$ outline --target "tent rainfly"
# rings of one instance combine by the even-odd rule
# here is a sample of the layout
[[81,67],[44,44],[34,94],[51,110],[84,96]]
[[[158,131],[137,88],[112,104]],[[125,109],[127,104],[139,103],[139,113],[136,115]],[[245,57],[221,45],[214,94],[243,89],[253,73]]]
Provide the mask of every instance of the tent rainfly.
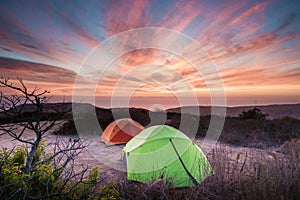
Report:
[[206,178],[212,174],[212,170],[210,165],[204,154],[198,146],[184,134],[175,128],[165,125],[159,125],[150,127],[144,130],[127,143],[123,150],[127,160],[127,176],[128,180],[132,180],[147,183],[155,180],[162,179],[169,182],[172,187],[185,187],[198,185],[200,183]]
[[129,118],[123,118],[121,119],[116,120],[109,124],[103,132],[100,139],[103,143],[104,141],[106,145],[109,146],[117,144],[125,144],[145,128],[142,125],[135,121]]

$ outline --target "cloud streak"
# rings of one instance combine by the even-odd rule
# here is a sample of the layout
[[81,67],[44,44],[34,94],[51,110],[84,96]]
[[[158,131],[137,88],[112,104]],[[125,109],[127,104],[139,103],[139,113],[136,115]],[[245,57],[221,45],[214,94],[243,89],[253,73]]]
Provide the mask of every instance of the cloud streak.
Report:
[[[10,79],[14,82],[16,82],[16,78],[19,77],[23,78],[24,81],[32,87],[36,87],[45,89],[53,91],[54,94],[59,95],[71,95],[74,81],[77,74],[71,71],[64,69],[52,66],[41,64],[28,62],[17,60],[4,58],[0,58],[0,65],[1,77],[5,77]],[[62,93],[59,88],[68,88],[68,93]]]
[[252,15],[259,12],[263,11],[263,10],[266,6],[269,3],[267,2],[262,2],[260,3],[259,3],[253,6],[242,13],[237,17],[232,20],[230,24],[231,25],[233,25],[242,21],[243,21],[243,19]]

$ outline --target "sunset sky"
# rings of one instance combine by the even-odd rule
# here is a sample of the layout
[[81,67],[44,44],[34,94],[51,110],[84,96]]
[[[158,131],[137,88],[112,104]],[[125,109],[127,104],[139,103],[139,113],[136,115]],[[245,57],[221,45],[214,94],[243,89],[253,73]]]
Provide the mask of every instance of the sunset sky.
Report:
[[[146,97],[153,100],[149,104],[156,104],[155,99],[172,97],[173,101],[177,96],[190,97],[191,92],[199,98],[199,104],[209,104],[209,96],[210,90],[217,90],[219,86],[209,85],[206,80],[220,76],[227,98],[228,105],[287,103],[300,103],[300,2],[279,0],[261,1],[240,0],[222,1],[207,0],[203,1],[159,1],[61,1],[57,0],[51,1],[22,1],[0,0],[0,74],[10,78],[14,80],[16,76],[20,76],[31,86],[36,85],[41,88],[50,90],[53,96],[72,96],[75,78],[85,65],[84,61],[92,50],[115,34],[136,28],[149,27],[158,27],[172,29],[194,39],[202,48],[210,60],[194,55],[192,61],[206,66],[206,62],[214,63],[219,74],[209,69],[201,71],[201,74],[181,57],[168,52],[156,49],[143,49],[130,52],[117,58],[108,70],[103,66],[90,66],[85,69],[87,74],[93,74],[95,77],[79,77],[88,81],[81,85],[82,96],[93,95],[87,91],[92,82],[98,81],[99,73],[103,73],[96,92],[95,96],[109,98],[114,95],[119,97],[129,95],[139,98]],[[163,42],[165,38],[150,41],[154,44]],[[134,93],[127,94],[128,89]],[[140,38],[129,38],[136,41]],[[164,102],[170,104],[169,99]]]

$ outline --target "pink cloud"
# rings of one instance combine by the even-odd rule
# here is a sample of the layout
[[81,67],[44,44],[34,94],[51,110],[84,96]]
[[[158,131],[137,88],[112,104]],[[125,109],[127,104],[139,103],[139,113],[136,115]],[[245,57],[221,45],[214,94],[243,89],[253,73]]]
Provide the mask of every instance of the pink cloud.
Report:
[[1,76],[11,79],[13,82],[17,83],[16,77],[21,77],[27,85],[31,88],[37,87],[38,88],[50,90],[52,95],[59,95],[64,94],[59,92],[59,88],[68,88],[69,92],[63,95],[71,95],[74,81],[77,74],[69,70],[47,65],[22,61],[11,59],[1,58],[0,61]]
[[106,27],[105,25],[107,35],[111,35],[128,30],[134,28],[143,27],[147,25],[148,23],[148,19],[146,14],[146,10],[149,8],[150,4],[146,1],[136,0],[138,1],[110,1],[109,4],[108,11],[106,14]]
[[184,1],[180,0],[176,2],[175,7],[165,14],[162,20],[162,23],[158,23],[160,27],[166,27],[179,31],[184,31],[185,28],[202,12],[203,12],[203,5],[200,4],[199,1]]
[[242,13],[237,17],[232,20],[230,24],[230,25],[234,25],[234,24],[238,23],[244,19],[255,13],[257,13],[263,11],[263,10],[268,4],[268,2],[260,2],[262,3],[258,3]]

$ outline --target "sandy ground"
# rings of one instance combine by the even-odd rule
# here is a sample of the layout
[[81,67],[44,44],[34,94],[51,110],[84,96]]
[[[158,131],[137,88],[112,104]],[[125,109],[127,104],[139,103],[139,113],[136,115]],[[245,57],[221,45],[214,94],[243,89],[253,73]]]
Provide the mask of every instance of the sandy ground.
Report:
[[[94,136],[86,139],[88,146],[87,150],[83,151],[75,162],[77,166],[98,166],[102,168],[101,178],[108,180],[120,180],[126,178],[126,163],[124,159],[122,159],[122,152],[124,145],[118,145],[107,147],[104,143],[100,142],[100,136]],[[228,155],[230,155],[230,159],[234,162],[238,160],[242,160],[243,157],[248,156],[266,155],[272,157],[273,154],[276,153],[276,149],[256,149],[252,148],[236,147],[225,144],[218,143],[214,149],[218,148],[224,151]],[[22,144],[14,139],[7,135],[2,135],[0,138],[0,149],[5,148],[11,149],[18,145]],[[44,136],[47,144],[56,142],[57,136],[49,133]],[[59,136],[63,141],[67,141],[70,139],[76,139],[76,136]],[[201,146],[201,140],[195,138],[195,143]],[[32,137],[33,135],[31,132],[26,133],[26,137]],[[51,152],[52,151],[50,147],[45,151]],[[208,159],[211,155],[211,151],[208,155]]]
[[[88,166],[92,167],[93,166],[99,166],[102,170],[101,177],[105,179],[112,179],[117,180],[125,176],[126,166],[124,159],[122,159],[122,152],[124,145],[119,145],[107,147],[104,143],[100,142],[100,136],[86,139],[86,144],[88,144],[87,149],[83,151],[75,161],[75,164],[78,168]],[[77,139],[79,136],[57,136],[49,132],[44,135],[44,139],[47,145],[46,152],[52,153],[53,151],[52,144],[56,143],[58,138],[60,142],[66,142],[70,140]],[[8,149],[12,149],[18,146],[23,144],[22,143],[14,139],[5,133],[4,135],[0,135],[0,149],[6,148]],[[34,133],[27,131],[24,135],[24,140],[25,138],[29,139],[34,138]],[[21,128],[17,129],[21,131]],[[55,129],[59,127],[54,127]]]

